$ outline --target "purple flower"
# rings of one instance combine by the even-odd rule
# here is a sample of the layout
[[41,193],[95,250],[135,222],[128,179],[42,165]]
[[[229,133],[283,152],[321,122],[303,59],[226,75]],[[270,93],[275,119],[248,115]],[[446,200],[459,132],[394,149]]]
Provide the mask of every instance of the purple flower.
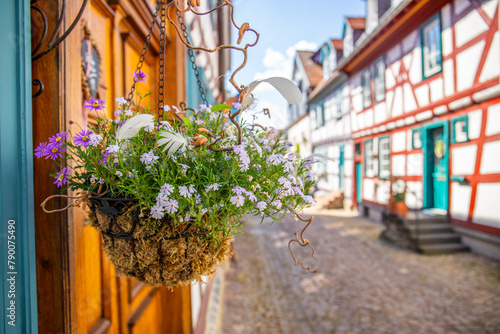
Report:
[[238,102],[234,102],[232,105],[232,108],[236,109],[240,109],[242,105],[240,105],[242,104]]
[[71,171],[67,168],[65,167],[60,171],[58,172],[55,178],[57,180],[53,183],[55,184],[59,187],[60,187],[65,184],[66,184],[67,180],[67,177],[70,172]]
[[61,132],[56,134],[56,135],[49,138],[49,142],[50,144],[54,143],[58,144],[62,143],[63,140],[65,140],[69,133],[65,131]]
[[90,143],[89,144],[90,137],[89,139],[90,136],[93,132],[90,130],[82,130],[82,131],[76,134],[74,138],[74,143],[79,146],[82,146],[87,147]]
[[165,210],[170,214],[175,214],[178,210],[178,201],[173,199],[170,199],[167,204],[166,206],[165,204]]
[[48,144],[47,142],[43,142],[39,144],[39,145],[35,150],[35,151],[34,155],[38,158],[40,158],[48,154]]
[[85,102],[84,106],[87,110],[91,111],[95,111],[95,112],[103,110],[104,106],[104,101],[99,99],[91,98],[90,100],[86,101]]
[[163,212],[164,210],[161,206],[157,205],[153,206],[151,209],[150,215],[151,213],[152,218],[156,219],[160,219],[163,218],[164,214]]
[[133,72],[133,77],[134,81],[146,84],[147,82],[146,80],[147,76],[143,71],[139,70]]
[[63,157],[61,153],[67,151],[63,148],[62,148],[60,144],[54,143],[49,143],[45,152],[46,159],[49,158],[53,160]]
[[[103,156],[103,163],[108,165],[113,162],[116,158],[116,156],[112,153],[106,151]],[[115,162],[115,166],[117,165]]]
[[232,192],[236,194],[236,195],[240,195],[244,192],[245,192],[247,191],[243,188],[239,186],[235,186],[232,190]]

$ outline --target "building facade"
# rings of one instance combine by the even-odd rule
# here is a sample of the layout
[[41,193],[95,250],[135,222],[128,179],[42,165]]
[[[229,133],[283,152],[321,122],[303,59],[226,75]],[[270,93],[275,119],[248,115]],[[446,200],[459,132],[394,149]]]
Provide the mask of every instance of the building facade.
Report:
[[[329,97],[317,103],[315,92],[309,97],[309,107],[315,111],[311,137],[315,151],[331,153],[318,144],[329,134],[332,139],[342,135],[349,124],[353,143],[351,151],[353,162],[351,170],[353,177],[351,188],[354,204],[363,213],[375,219],[381,219],[391,197],[402,192],[406,204],[410,210],[421,211],[444,217],[470,249],[500,259],[500,207],[494,202],[500,195],[500,156],[497,152],[500,147],[500,41],[498,0],[398,0],[367,0],[366,31],[356,34],[350,23],[359,27],[359,18],[353,23],[346,19],[343,40],[343,56],[334,67],[331,76],[318,86],[344,87],[350,115],[341,130],[332,123],[326,124]],[[333,164],[326,167],[328,173],[334,173],[339,169]]]

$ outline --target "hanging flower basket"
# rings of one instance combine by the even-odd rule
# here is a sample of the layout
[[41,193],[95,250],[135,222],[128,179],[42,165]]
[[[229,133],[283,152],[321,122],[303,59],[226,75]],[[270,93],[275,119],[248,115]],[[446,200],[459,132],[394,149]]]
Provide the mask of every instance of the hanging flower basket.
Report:
[[91,225],[100,230],[103,236],[104,250],[119,274],[137,279],[151,285],[159,285],[172,288],[181,285],[188,284],[194,281],[201,281],[203,277],[213,274],[217,265],[230,257],[229,238],[218,236],[219,244],[203,237],[208,233],[198,226],[189,222],[180,223],[169,217],[165,217],[159,222],[150,218],[139,218],[140,212],[135,206],[136,200],[96,197],[90,197],[90,206],[92,213]]
[[[104,250],[119,273],[149,284],[174,287],[200,281],[230,256],[229,239],[241,230],[243,216],[250,214],[270,217],[275,221],[281,220],[287,212],[296,214],[315,201],[307,192],[313,183],[310,168],[313,161],[289,152],[291,144],[284,140],[281,132],[255,124],[249,124],[240,115],[253,104],[252,90],[263,82],[271,84],[292,104],[300,103],[302,94],[292,81],[284,78],[270,78],[254,82],[245,87],[235,84],[232,74],[230,81],[239,92],[239,101],[231,105],[221,104],[211,106],[206,102],[195,109],[187,108],[182,102],[179,107],[164,105],[163,68],[160,61],[158,107],[142,104],[144,96],[132,97],[136,86],[147,82],[147,74],[141,71],[142,61],[133,74],[134,82],[128,99],[121,97],[115,100],[118,110],[113,105],[115,120],[106,117],[104,101],[97,99],[86,100],[85,107],[97,113],[96,126],[76,132],[62,131],[39,145],[35,151],[37,157],[56,161],[73,160],[72,169],[66,167],[52,175],[63,192],[70,188],[76,196],[56,195],[47,198],[42,205],[45,211],[46,202],[55,196],[67,197],[76,200],[71,206],[91,207],[90,224],[102,233]],[[165,41],[166,1],[157,1],[157,9],[162,23],[160,49],[164,51]],[[312,249],[303,232],[288,244],[296,264],[312,271],[294,256],[291,246],[294,242]],[[253,31],[246,23],[239,27],[241,37],[247,31]],[[256,43],[241,48],[231,47],[244,53],[246,63],[246,49]],[[198,81],[202,98],[206,99],[202,84]],[[149,43],[145,43],[142,55],[146,53]],[[306,220],[299,217],[301,221],[311,224],[312,219]],[[180,8],[175,8],[181,23]],[[181,38],[190,50],[194,48]],[[232,5],[225,0],[221,6]],[[177,6],[174,0],[168,6]]]

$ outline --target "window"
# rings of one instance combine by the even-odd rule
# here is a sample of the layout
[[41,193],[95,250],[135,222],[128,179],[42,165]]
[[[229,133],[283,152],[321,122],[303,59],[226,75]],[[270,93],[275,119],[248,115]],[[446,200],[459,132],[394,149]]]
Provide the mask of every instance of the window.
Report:
[[356,143],[355,146],[355,155],[357,156],[361,156],[361,143]]
[[442,68],[441,39],[441,34],[440,17],[441,16],[437,15],[425,24],[421,29],[422,50],[423,70],[423,77],[427,78],[437,73],[441,72]]
[[325,118],[324,105],[322,104],[316,106],[316,127],[318,128],[325,125]]
[[339,90],[335,91],[335,104],[336,114],[337,118],[340,118],[342,115],[342,89],[337,89]]
[[374,97],[376,102],[379,102],[385,99],[385,64],[384,59],[381,59],[376,62],[375,61],[374,70]]
[[453,119],[452,122],[452,143],[458,143],[467,142],[468,140],[468,118],[466,115]]
[[388,179],[390,176],[390,138],[388,137],[383,137],[379,139],[378,157],[379,155],[379,178],[384,179]]
[[365,108],[370,106],[371,104],[371,91],[370,82],[371,78],[369,70],[365,70],[361,75],[362,92],[363,106]]
[[374,158],[373,145],[373,141],[368,139],[365,143],[365,176],[368,177],[373,177],[374,175]]
[[412,132],[412,148],[414,149],[418,149],[422,148],[422,142],[421,133],[421,129],[413,129]]

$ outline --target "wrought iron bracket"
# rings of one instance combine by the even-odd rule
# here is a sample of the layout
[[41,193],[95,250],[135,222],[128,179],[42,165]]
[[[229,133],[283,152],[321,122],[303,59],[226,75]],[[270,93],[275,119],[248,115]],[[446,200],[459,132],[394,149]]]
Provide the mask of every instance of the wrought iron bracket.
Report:
[[[88,0],[84,0],[80,9],[75,19],[66,31],[56,39],[57,36],[65,16],[66,4],[66,0],[62,0],[62,5],[60,14],[55,28],[48,43],[43,51],[39,51],[41,48],[47,36],[48,23],[45,13],[35,5],[38,0],[31,0],[31,10],[35,11],[42,17],[43,23],[43,28],[42,35],[32,52],[32,62],[36,61],[57,47],[71,33],[82,16],[88,2]],[[39,79],[33,79],[32,84],[39,87],[37,91],[31,96],[35,98],[41,95],[44,89],[44,83]]]

